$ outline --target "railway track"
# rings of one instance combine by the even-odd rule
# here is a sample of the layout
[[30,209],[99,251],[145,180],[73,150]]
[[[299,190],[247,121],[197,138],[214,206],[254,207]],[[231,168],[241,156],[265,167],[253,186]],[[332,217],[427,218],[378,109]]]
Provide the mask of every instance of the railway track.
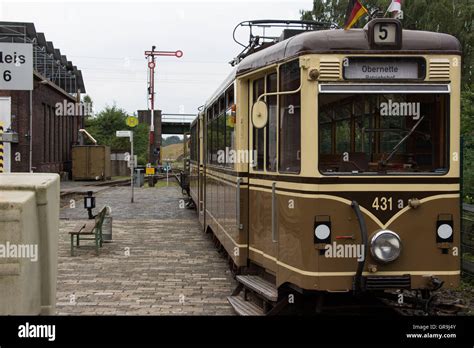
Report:
[[468,306],[465,305],[462,300],[448,301],[444,300],[438,293],[432,294],[428,299],[423,299],[413,290],[403,294],[403,303],[398,302],[400,292],[386,292],[383,298],[380,298],[381,301],[391,307],[402,315],[411,316],[446,316],[465,315],[468,310]]

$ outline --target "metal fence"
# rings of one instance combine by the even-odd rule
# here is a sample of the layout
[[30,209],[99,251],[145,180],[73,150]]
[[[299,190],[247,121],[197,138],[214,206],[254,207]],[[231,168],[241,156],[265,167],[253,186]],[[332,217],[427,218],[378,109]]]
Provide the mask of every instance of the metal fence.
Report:
[[462,220],[461,243],[461,253],[462,257],[461,262],[462,275],[467,278],[474,279],[474,205],[463,203]]

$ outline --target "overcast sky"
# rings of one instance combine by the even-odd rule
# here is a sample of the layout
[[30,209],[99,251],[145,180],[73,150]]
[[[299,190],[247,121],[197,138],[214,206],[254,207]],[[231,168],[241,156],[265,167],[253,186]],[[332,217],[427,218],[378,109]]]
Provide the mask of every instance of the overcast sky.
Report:
[[[34,22],[37,32],[44,32],[46,38],[82,71],[87,92],[93,100],[95,111],[99,111],[106,105],[115,103],[131,114],[137,110],[147,108],[147,70],[144,52],[156,44],[158,50],[183,50],[184,56],[180,59],[173,57],[158,57],[155,77],[157,106],[165,113],[196,113],[196,109],[211,95],[232,69],[228,62],[239,53],[242,48],[232,41],[233,26],[244,20],[259,19],[299,19],[299,10],[312,8],[312,0],[264,1],[265,0],[247,2],[241,1],[105,1],[101,2],[85,1],[79,2],[0,0],[0,15],[2,21],[15,21]],[[246,35],[239,35],[243,40]]]

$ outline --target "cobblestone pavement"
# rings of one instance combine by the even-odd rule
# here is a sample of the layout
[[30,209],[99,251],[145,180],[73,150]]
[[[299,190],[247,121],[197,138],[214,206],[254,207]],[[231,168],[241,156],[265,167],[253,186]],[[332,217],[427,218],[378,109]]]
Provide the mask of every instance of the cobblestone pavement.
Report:
[[63,208],[61,214],[58,273],[57,313],[64,315],[234,315],[233,311],[226,299],[235,287],[235,283],[230,274],[226,260],[219,255],[209,237],[201,231],[195,211],[181,208],[179,206],[182,195],[176,186],[148,189],[136,189],[135,204],[130,204],[130,187],[115,187],[97,194],[97,207],[101,208],[105,203],[112,208],[113,224],[113,242],[104,244],[98,257],[92,247],[94,241],[83,241],[84,248],[75,249],[76,256],[71,257],[68,231],[79,221],[85,221],[86,212],[82,207],[82,201],[77,204],[75,209]]

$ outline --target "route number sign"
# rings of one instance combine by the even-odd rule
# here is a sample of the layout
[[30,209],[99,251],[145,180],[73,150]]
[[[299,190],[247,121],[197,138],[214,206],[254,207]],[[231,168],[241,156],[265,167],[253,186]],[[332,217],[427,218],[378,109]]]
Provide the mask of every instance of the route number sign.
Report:
[[400,20],[389,18],[379,18],[371,21],[368,28],[369,35],[369,39],[371,47],[377,49],[400,49],[402,45],[402,28]]
[[378,23],[374,25],[374,42],[378,45],[394,45],[396,42],[396,38],[397,26],[393,23]]

